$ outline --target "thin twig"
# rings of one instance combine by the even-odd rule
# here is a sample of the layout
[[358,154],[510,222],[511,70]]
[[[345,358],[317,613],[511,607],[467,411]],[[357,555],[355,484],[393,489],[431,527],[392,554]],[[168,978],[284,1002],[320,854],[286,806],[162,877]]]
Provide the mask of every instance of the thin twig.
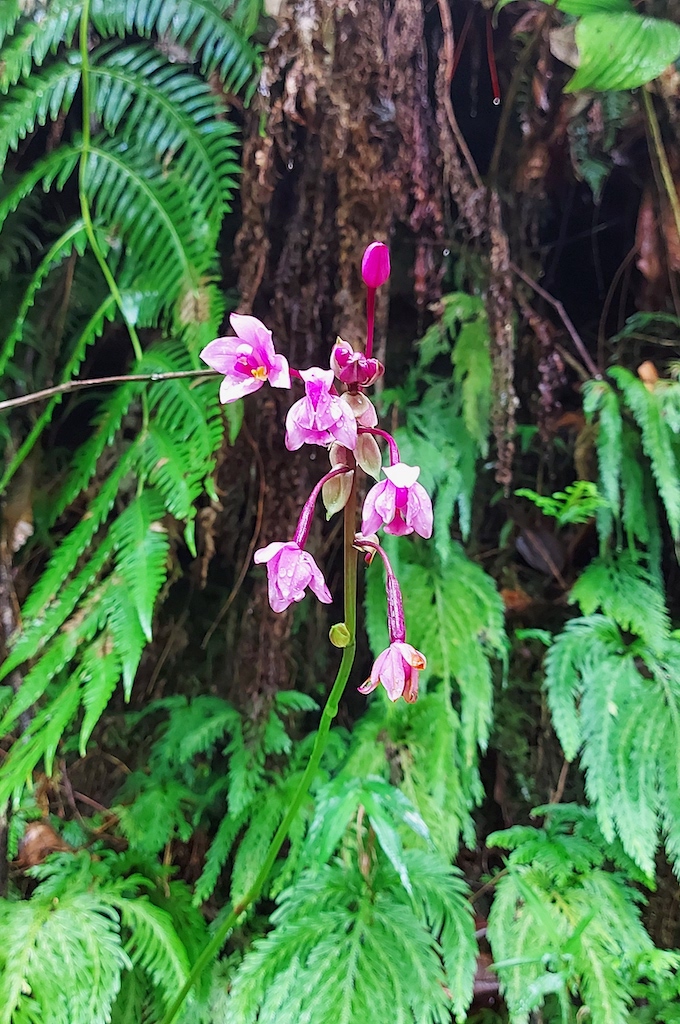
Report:
[[551,795],[549,801],[550,804],[555,804],[560,803],[563,796],[569,770],[570,762],[565,759],[563,763],[555,790]]
[[650,94],[647,90],[643,88],[642,92],[646,115],[667,196],[672,210],[676,231],[680,239],[680,202],[662,139],[658,121]]
[[448,0],[437,0],[444,37],[444,53],[446,90],[444,90],[443,99],[446,114],[450,129],[467,165],[476,188],[480,189],[484,186],[478,169],[456,119],[450,95],[450,86],[455,69],[455,51],[452,18]]
[[588,352],[583,342],[561,301],[556,299],[514,263],[510,261],[509,268],[535,292],[553,307],[560,317],[579,354],[582,361],[594,379],[599,379],[601,374]]
[[5,400],[0,402],[0,412],[32,404],[59,395],[67,394],[92,387],[139,382],[151,382],[194,377],[199,378],[219,375],[217,371],[210,369],[123,375],[68,381],[58,385],[12,399]]

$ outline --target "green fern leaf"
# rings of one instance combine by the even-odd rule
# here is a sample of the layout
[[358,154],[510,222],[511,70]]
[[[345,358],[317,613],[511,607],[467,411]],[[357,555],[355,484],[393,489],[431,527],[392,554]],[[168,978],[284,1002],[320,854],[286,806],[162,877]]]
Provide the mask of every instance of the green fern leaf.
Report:
[[161,522],[164,512],[163,502],[153,491],[145,491],[125,510],[111,526],[111,534],[116,552],[115,559],[116,570],[127,585],[146,640],[150,642],[152,638],[152,618],[156,599],[167,574],[167,560],[169,542],[166,531]]
[[8,99],[4,101],[0,118],[0,167],[4,166],[9,148],[16,150],[18,143],[34,130],[36,124],[44,126],[48,117],[55,121],[61,112],[67,113],[80,84],[80,58],[78,54],[69,54],[67,59],[31,76],[27,84],[21,85],[12,90]]
[[[82,6],[77,0],[50,0],[49,4],[40,7],[31,18],[24,21],[4,45],[2,67],[0,71],[0,89],[4,92],[21,78],[28,76],[35,64],[40,66],[50,51],[55,52],[61,44],[70,45],[80,18]],[[10,28],[9,18],[4,23],[6,31]]]
[[669,634],[670,624],[663,594],[656,587],[649,572],[629,552],[603,559],[596,559],[588,565],[571,590],[570,600],[578,603],[587,617],[599,609],[606,615],[615,620],[621,629],[637,634],[653,648],[663,645]]
[[223,0],[148,0],[132,5],[123,0],[93,0],[91,14],[95,26],[104,36],[113,34],[123,37],[127,34],[134,33],[147,38],[153,33],[163,37],[167,32],[175,43],[187,48],[192,59],[198,61],[202,75],[207,78],[215,72],[227,88],[235,92],[249,84],[254,87],[254,76],[258,63],[258,50],[243,37],[247,22],[243,17],[239,18],[240,24],[231,23],[222,16],[235,8],[234,3]]
[[0,908],[1,963],[0,984],[0,1021],[4,1024],[19,1020],[33,1021],[40,1020],[42,1024],[106,1024],[109,1018],[111,1005],[119,989],[121,972],[131,964],[121,946],[117,915],[94,894],[79,892],[64,893],[58,901],[41,895],[39,889],[31,899],[17,902],[2,901]]
[[108,633],[104,632],[87,650],[83,656],[79,673],[82,684],[82,701],[85,711],[79,737],[79,750],[81,758],[85,756],[88,741],[96,725],[104,711],[118,683],[121,672],[121,663],[112,638]]
[[38,292],[50,272],[75,251],[82,255],[86,240],[83,222],[78,219],[52,245],[31,278],[17,315],[0,352],[0,373],[4,372],[8,362],[12,358],[16,345],[21,338],[28,314],[35,301]]
[[105,616],[113,643],[121,659],[125,700],[129,701],[137,669],[145,644],[145,639],[132,590],[123,580],[114,576],[100,599],[101,613]]
[[225,864],[231,852],[237,837],[248,819],[248,812],[245,808],[239,814],[228,813],[223,817],[207,852],[204,867],[195,887],[194,904],[199,906],[208,899],[213,893]]
[[125,948],[133,964],[142,967],[168,1004],[178,992],[188,977],[189,965],[186,949],[175,929],[172,920],[168,912],[156,906],[145,896],[132,899],[119,900],[117,905],[120,910],[123,926],[129,930],[130,936],[125,944]]
[[680,477],[673,445],[672,431],[664,415],[661,400],[657,394],[649,392],[641,380],[622,367],[613,367],[610,373],[623,393],[626,402],[632,411],[641,431],[643,449],[650,460],[659,493],[664,505],[673,536],[677,538],[680,533]]

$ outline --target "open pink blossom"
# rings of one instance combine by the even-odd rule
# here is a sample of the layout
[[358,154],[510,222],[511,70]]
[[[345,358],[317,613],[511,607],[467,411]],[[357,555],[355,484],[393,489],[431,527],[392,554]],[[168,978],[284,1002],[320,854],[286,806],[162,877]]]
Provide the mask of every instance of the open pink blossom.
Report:
[[418,673],[426,667],[426,660],[423,654],[404,641],[395,641],[375,659],[370,677],[358,689],[360,693],[368,694],[375,690],[379,685],[383,685],[391,701],[395,701],[402,697],[409,703],[415,702],[418,694]]
[[357,444],[357,425],[355,417],[346,403],[338,396],[331,393],[334,377],[333,371],[314,367],[301,372],[300,375],[305,384],[306,395],[291,407],[286,418],[286,431],[285,444],[289,451],[298,450],[304,443],[327,446],[336,441],[352,451]]
[[269,602],[274,612],[282,612],[294,602],[299,602],[304,598],[306,587],[310,588],[322,603],[332,603],[332,597],[321,572],[311,554],[303,550],[294,542],[275,542],[255,551],[254,560],[256,564],[267,563]]
[[212,368],[225,375],[220,387],[220,401],[225,405],[259,389],[267,380],[273,387],[290,388],[290,375],[288,363],[284,356],[275,353],[271,332],[256,318],[247,315],[231,314],[229,323],[237,336],[219,338],[209,343],[201,353],[201,358]]
[[401,536],[415,532],[424,538],[428,538],[432,535],[433,521],[433,513],[431,500],[422,485],[416,482],[420,472],[419,467],[411,467],[404,463],[399,462],[383,469],[387,479],[376,484],[368,493],[364,503],[362,517],[362,534],[373,534],[383,525],[386,533]]
[[354,384],[366,387],[372,385],[384,372],[384,367],[377,359],[373,358],[368,359],[363,352],[356,352],[350,343],[338,338],[331,354],[330,365],[336,377],[344,383],[349,384]]

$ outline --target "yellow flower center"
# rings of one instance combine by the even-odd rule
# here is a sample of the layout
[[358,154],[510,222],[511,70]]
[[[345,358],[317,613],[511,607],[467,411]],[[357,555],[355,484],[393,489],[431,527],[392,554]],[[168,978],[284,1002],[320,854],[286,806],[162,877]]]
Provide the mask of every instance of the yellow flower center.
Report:
[[258,380],[263,381],[267,379],[267,369],[263,366],[259,366],[251,370],[251,376]]

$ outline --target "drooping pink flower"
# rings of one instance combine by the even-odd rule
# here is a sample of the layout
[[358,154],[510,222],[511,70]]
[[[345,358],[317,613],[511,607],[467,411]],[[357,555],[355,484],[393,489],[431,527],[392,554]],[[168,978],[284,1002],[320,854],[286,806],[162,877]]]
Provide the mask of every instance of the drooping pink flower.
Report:
[[299,373],[305,384],[306,395],[291,407],[286,418],[286,447],[291,451],[298,450],[304,443],[327,446],[336,441],[352,451],[357,444],[357,425],[356,420],[350,408],[339,396],[331,394],[334,377],[333,371],[313,367]]
[[368,493],[364,503],[362,515],[362,534],[373,534],[382,524],[386,533],[401,536],[415,532],[426,539],[432,535],[433,521],[433,513],[431,500],[422,485],[416,482],[420,472],[419,467],[411,467],[404,463],[399,462],[383,469],[387,479],[376,484]]
[[212,368],[225,375],[220,387],[220,401],[225,405],[259,389],[267,380],[272,387],[287,388],[291,386],[288,362],[283,355],[275,354],[271,332],[255,317],[233,313],[229,319],[236,336],[219,338],[209,343],[201,352],[201,358]]
[[355,384],[364,387],[371,386],[384,372],[384,366],[375,358],[367,358],[364,353],[355,351],[350,343],[338,338],[331,354],[330,366],[337,378],[347,384]]
[[389,278],[391,268],[389,250],[384,243],[374,241],[365,250],[362,260],[362,275],[364,282],[368,288],[375,289],[383,285]]
[[418,672],[426,668],[426,660],[423,654],[404,641],[395,641],[376,658],[369,678],[357,689],[363,694],[371,694],[380,684],[384,687],[390,700],[394,702],[403,696],[405,701],[412,703],[416,701],[418,693]]
[[255,564],[267,563],[269,602],[274,612],[282,612],[294,602],[298,602],[303,599],[308,586],[322,603],[332,603],[332,597],[321,572],[311,554],[303,550],[294,542],[274,542],[256,551],[254,555]]

